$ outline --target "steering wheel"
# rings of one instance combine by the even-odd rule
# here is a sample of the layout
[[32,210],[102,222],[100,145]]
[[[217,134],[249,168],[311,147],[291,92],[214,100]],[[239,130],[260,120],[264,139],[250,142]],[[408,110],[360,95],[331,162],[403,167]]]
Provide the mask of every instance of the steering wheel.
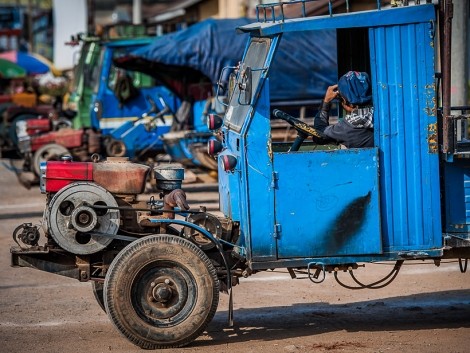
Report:
[[298,151],[298,150],[305,139],[310,136],[313,137],[320,138],[320,139],[324,138],[323,134],[314,128],[306,124],[300,120],[278,109],[273,109],[273,115],[278,118],[285,121],[297,130],[298,134],[294,142],[289,151]]

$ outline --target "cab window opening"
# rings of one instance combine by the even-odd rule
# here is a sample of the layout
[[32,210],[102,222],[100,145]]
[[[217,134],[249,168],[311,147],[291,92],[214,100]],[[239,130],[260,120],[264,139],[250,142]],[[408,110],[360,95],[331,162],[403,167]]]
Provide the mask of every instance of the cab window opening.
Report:
[[[371,78],[369,40],[368,28],[334,29],[334,43],[322,44],[331,46],[322,59],[324,63],[318,62],[311,72],[306,74],[304,78],[306,84],[312,84],[313,78],[320,72],[329,70],[330,75],[324,75],[325,80],[314,82],[317,86],[316,95],[296,102],[282,102],[278,105],[276,101],[271,101],[270,111],[279,109],[296,118],[311,127],[316,127],[315,118],[324,108],[324,100],[329,86],[336,85],[341,77],[350,71],[362,73],[368,77],[370,89],[372,89]],[[343,120],[347,114],[351,114],[350,106],[360,109],[355,110],[354,114],[361,114],[365,110],[366,117],[370,118],[370,111],[361,109],[371,106],[373,112],[372,104],[348,104],[338,91],[337,96],[328,103],[329,119],[327,125],[334,125]],[[287,151],[297,136],[297,131],[285,121],[272,116],[271,131],[274,150]],[[320,149],[332,149],[345,148],[348,143],[344,144],[333,140],[317,141],[309,136],[302,144],[299,150]],[[361,142],[353,142],[351,146],[355,148],[373,147],[374,142],[372,129],[365,135],[372,135],[368,143]],[[283,59],[275,56],[271,65],[271,71],[275,68],[277,60]],[[321,31],[310,31],[312,36],[318,35]],[[281,45],[287,38],[282,38]]]

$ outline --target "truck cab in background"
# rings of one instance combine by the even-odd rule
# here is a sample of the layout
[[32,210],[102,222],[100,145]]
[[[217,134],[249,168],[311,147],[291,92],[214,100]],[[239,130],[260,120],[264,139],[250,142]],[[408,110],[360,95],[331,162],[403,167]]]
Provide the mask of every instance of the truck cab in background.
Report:
[[[181,104],[179,98],[172,93],[153,78],[143,73],[115,67],[114,60],[152,42],[155,38],[146,37],[103,42],[101,48],[99,66],[95,66],[92,75],[93,94],[91,99],[90,112],[90,123],[92,128],[100,131],[105,137],[105,155],[113,157],[127,157],[138,160],[143,154],[152,155],[163,152],[163,144],[159,137],[170,130],[175,112]],[[164,115],[155,118],[155,114],[164,110]]]
[[[25,161],[23,170],[19,175],[20,182],[26,186],[36,182],[40,174],[40,163],[49,160],[56,160],[65,155],[71,155],[77,160],[88,160],[92,154],[97,153],[103,156],[127,157],[136,160],[144,160],[163,152],[163,145],[158,137],[169,130],[172,123],[172,111],[177,108],[179,101],[168,89],[157,84],[154,79],[144,74],[116,68],[112,60],[118,56],[145,45],[156,38],[145,36],[142,26],[116,25],[108,28],[102,37],[80,35],[74,38],[73,44],[82,43],[77,64],[69,102],[67,108],[74,116],[71,120],[71,124],[58,124],[54,119],[42,118],[19,122],[16,128],[19,134],[18,148]],[[155,117],[161,110],[165,113]],[[161,102],[163,98],[167,108]]]

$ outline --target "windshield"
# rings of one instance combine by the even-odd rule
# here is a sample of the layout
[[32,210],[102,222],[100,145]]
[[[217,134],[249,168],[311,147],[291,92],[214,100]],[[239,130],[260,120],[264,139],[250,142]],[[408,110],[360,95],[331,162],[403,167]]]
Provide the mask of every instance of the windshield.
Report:
[[[113,48],[111,64],[108,76],[106,82],[107,85],[110,90],[114,91],[118,77],[129,76],[132,80],[133,85],[137,88],[148,88],[156,85],[155,79],[148,75],[138,72],[126,70],[119,68],[114,65],[114,59],[127,55],[133,50],[135,50],[135,46],[130,46],[126,47],[121,47]],[[98,62],[98,63],[94,65],[93,69],[90,73],[90,83],[94,89],[94,93],[98,93],[100,82],[100,77],[106,48],[102,48]]]
[[100,52],[98,62],[94,65],[92,70],[91,71],[90,82],[90,86],[93,87],[93,92],[96,94],[98,92],[100,80],[100,74],[104,56],[105,48],[103,47]]
[[126,70],[115,66],[114,60],[123,56],[127,56],[136,47],[122,47],[116,48],[113,52],[113,61],[110,70],[107,84],[110,89],[114,91],[116,87],[116,83],[118,78],[126,76],[130,77],[135,88],[147,88],[155,86],[156,84],[154,79],[148,75],[135,71]]
[[99,58],[100,52],[100,44],[97,42],[91,42],[87,51],[86,50],[86,54],[83,66],[83,82],[84,88],[92,88],[93,74],[93,70],[95,66],[97,66]]
[[250,67],[252,70],[252,90],[251,105],[244,105],[240,104],[240,93],[239,84],[235,85],[234,91],[231,96],[229,106],[226,113],[224,122],[226,126],[230,127],[237,131],[240,131],[247,114],[254,103],[255,97],[266,60],[272,41],[270,38],[252,38],[243,63],[243,67]]
[[93,69],[97,62],[100,48],[100,44],[97,42],[91,42],[85,41],[80,51],[80,55],[79,60],[74,70],[74,77],[72,87],[72,91],[78,91],[81,89],[91,88],[92,73]]
[[85,57],[84,53],[88,50],[89,43],[84,43],[80,53],[79,61],[78,62],[74,69],[74,72],[72,84],[71,89],[72,87],[72,91],[77,91],[78,88],[80,83],[80,79],[82,76],[84,68]]

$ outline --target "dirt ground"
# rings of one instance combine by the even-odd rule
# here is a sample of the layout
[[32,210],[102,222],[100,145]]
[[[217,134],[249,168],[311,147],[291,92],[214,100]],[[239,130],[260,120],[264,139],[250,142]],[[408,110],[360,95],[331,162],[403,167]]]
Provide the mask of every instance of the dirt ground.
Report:
[[[221,295],[218,312],[204,334],[188,347],[166,351],[171,352],[241,352],[245,353],[314,352],[470,352],[470,273],[460,273],[457,262],[447,262],[436,268],[432,263],[412,262],[403,268],[395,281],[385,289],[352,291],[339,286],[330,274],[322,284],[314,284],[307,279],[292,280],[285,271],[257,274],[241,281],[240,285],[234,288],[235,326],[230,329],[227,324],[228,296]],[[91,284],[31,269],[10,267],[10,246],[14,244],[11,235],[16,226],[24,222],[40,222],[45,199],[37,187],[27,191],[19,185],[13,173],[6,168],[8,161],[0,160],[0,352],[18,353],[39,352],[56,353],[143,352],[118,334],[92,295]],[[358,277],[365,282],[372,282],[382,277],[391,270],[390,264],[367,264],[356,272]],[[208,204],[215,208],[218,198],[216,192],[189,192],[189,199],[193,206]],[[348,282],[347,274],[343,272],[341,278]]]

